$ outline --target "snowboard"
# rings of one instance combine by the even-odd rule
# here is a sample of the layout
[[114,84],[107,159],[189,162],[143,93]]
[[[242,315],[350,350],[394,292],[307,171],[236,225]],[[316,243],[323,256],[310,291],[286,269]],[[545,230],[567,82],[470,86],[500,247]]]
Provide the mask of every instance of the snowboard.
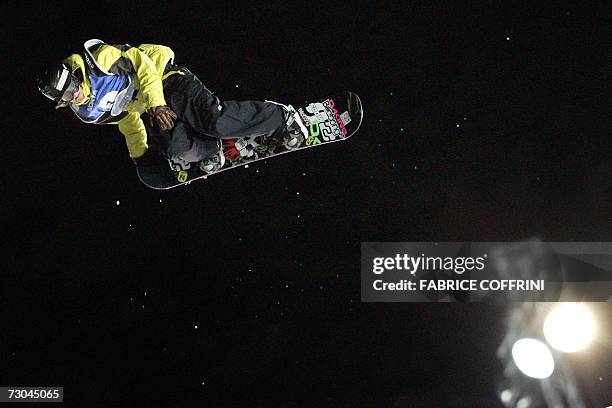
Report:
[[172,170],[167,160],[160,160],[157,164],[137,167],[138,176],[142,183],[153,189],[163,190],[189,184],[197,180],[202,180],[231,169],[247,165],[254,162],[334,142],[344,141],[356,133],[360,127],[363,119],[363,109],[361,101],[358,95],[352,92],[347,92],[293,106],[298,113],[309,133],[303,145],[296,149],[286,150],[280,138],[273,137],[263,138],[259,136],[222,140],[225,163],[223,167],[213,173],[205,174],[199,169],[196,163],[192,163],[191,169],[178,172]]

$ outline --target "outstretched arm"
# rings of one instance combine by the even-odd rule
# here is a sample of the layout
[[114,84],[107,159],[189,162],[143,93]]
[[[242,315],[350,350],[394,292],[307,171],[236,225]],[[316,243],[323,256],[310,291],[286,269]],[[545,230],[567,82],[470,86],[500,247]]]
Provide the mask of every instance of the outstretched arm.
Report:
[[143,122],[140,116],[137,112],[131,112],[118,122],[118,126],[120,131],[125,137],[130,157],[135,158],[141,157],[146,151],[148,147],[147,142],[147,133]]

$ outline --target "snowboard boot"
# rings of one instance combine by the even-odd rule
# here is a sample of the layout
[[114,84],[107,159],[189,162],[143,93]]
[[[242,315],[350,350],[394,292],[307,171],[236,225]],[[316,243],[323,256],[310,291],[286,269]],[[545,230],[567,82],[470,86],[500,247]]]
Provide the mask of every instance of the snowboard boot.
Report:
[[294,109],[292,105],[286,105],[270,101],[266,101],[280,106],[283,111],[285,122],[285,126],[283,130],[283,144],[287,150],[293,150],[302,146],[308,136],[308,131],[304,125],[298,112]]
[[203,173],[208,174],[214,173],[223,167],[225,163],[225,156],[223,150],[223,146],[221,140],[218,140],[218,144],[219,148],[218,152],[213,156],[209,158],[199,161],[199,168]]
[[178,181],[183,182],[188,179],[188,172],[191,167],[191,163],[178,156],[174,156],[169,158],[168,157],[168,162],[173,173]]
[[178,156],[175,156],[168,158],[168,162],[172,171],[176,173],[189,170],[191,167],[191,163],[185,160]]

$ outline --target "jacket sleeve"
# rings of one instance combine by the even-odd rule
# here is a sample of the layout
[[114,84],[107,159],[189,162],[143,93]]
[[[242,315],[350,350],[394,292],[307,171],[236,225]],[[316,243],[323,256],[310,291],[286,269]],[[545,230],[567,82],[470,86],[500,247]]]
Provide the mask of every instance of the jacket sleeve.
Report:
[[93,54],[99,66],[106,71],[117,74],[120,73],[128,73],[135,74],[139,87],[139,96],[142,96],[146,109],[157,106],[166,105],[160,72],[153,61],[144,52],[137,48],[128,46],[118,46],[103,44]]
[[140,116],[137,112],[131,112],[118,122],[118,126],[120,131],[125,137],[130,157],[135,158],[141,157],[146,151],[148,147],[147,142],[147,133],[143,122]]

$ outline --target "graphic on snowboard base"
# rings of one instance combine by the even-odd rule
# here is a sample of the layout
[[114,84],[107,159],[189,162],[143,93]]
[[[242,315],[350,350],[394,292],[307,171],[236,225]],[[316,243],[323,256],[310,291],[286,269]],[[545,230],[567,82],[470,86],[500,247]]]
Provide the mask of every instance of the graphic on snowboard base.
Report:
[[172,170],[167,160],[162,160],[159,164],[137,167],[138,176],[143,183],[152,189],[169,189],[182,185],[186,185],[196,180],[203,179],[219,173],[257,161],[291,152],[295,152],[311,147],[344,140],[355,134],[361,125],[363,117],[363,110],[360,98],[354,93],[348,92],[306,104],[302,106],[294,106],[301,118],[309,133],[303,145],[293,150],[287,150],[280,139],[273,137],[263,139],[261,136],[222,140],[225,163],[222,168],[212,174],[204,174],[198,167],[196,163],[192,163],[190,169],[177,172]]

